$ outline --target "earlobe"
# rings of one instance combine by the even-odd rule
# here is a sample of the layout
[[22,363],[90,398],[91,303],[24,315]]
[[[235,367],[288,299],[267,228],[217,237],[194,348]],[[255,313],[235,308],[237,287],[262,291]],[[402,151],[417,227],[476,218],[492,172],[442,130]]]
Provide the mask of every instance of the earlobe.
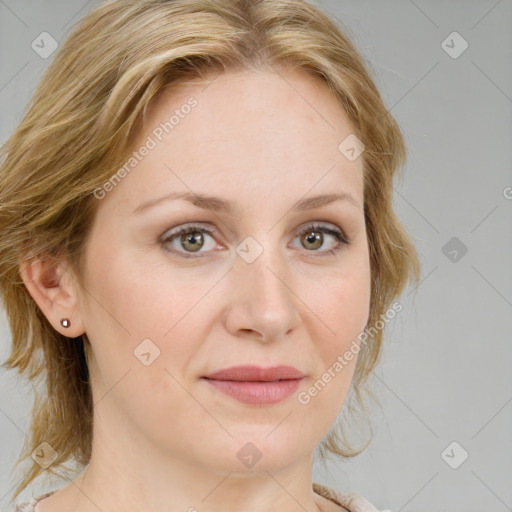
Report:
[[[77,337],[85,332],[79,305],[77,288],[74,284],[74,278],[63,263],[48,259],[35,258],[21,263],[19,268],[21,277],[28,291],[43,313],[55,329],[62,334],[69,337]],[[63,318],[70,324],[65,328],[66,322],[62,323]]]

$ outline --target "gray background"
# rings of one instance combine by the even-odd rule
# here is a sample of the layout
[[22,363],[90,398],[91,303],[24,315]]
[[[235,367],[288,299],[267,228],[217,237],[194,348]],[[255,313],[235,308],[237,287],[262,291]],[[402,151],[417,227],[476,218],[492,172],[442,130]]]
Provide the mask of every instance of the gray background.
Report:
[[[387,105],[405,132],[409,153],[404,179],[395,183],[395,207],[406,228],[413,236],[422,261],[422,281],[415,294],[410,287],[400,299],[405,307],[388,330],[383,362],[376,374],[374,389],[384,409],[373,413],[374,441],[364,453],[348,462],[332,462],[326,472],[315,466],[315,480],[342,490],[356,490],[380,508],[407,512],[431,511],[512,511],[512,340],[510,335],[512,324],[512,187],[512,79],[512,0],[441,1],[411,0],[316,0],[316,4],[337,18],[369,63]],[[29,44],[44,30],[60,41],[72,24],[99,2],[80,0],[56,1],[0,0],[0,143],[5,141],[20,119],[26,103],[49,60],[41,59]],[[15,481],[12,468],[28,426],[31,393],[13,373],[0,370],[0,510],[7,507]],[[0,359],[5,361],[11,338],[3,310],[0,325]],[[34,486],[21,496],[22,500],[64,484]],[[464,41],[449,35],[456,30],[470,46],[455,59]],[[470,455],[462,464],[464,450]]]

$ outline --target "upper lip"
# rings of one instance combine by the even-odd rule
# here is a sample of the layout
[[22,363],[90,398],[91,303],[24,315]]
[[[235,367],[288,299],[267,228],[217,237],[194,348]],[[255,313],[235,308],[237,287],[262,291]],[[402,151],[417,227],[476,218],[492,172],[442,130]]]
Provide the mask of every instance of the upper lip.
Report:
[[230,367],[204,376],[204,378],[219,380],[242,381],[270,381],[296,379],[304,378],[304,374],[296,368],[292,366],[281,365],[272,367],[262,367],[254,365],[245,365]]

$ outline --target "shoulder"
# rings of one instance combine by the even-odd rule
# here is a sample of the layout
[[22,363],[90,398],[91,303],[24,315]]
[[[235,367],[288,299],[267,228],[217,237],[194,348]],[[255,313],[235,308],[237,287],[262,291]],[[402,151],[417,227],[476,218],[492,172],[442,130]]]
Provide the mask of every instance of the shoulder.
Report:
[[28,502],[18,503],[16,504],[12,507],[5,511],[6,512],[34,512],[34,507],[37,502],[35,498],[33,498]]
[[[324,497],[345,508],[350,512],[379,512],[379,510],[367,500],[357,493],[353,492],[345,493],[315,482],[313,482],[313,488],[314,492]],[[27,502],[15,504],[13,508],[5,512],[35,512],[35,505],[41,500],[51,495],[54,491],[33,498]]]
[[332,501],[348,510],[350,512],[380,512],[374,505],[357,493],[352,491],[347,493],[336,490],[324,485],[313,482],[313,488],[314,492]]
[[51,495],[57,491],[51,491],[37,497],[33,498],[26,502],[18,503],[5,512],[35,512],[35,507],[38,502],[43,499]]

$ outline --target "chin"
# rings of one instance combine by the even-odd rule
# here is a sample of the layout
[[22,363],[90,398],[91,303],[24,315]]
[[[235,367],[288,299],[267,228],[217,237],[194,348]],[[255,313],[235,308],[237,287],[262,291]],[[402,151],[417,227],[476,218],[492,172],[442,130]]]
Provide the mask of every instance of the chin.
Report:
[[248,427],[246,426],[237,433],[230,430],[232,437],[226,434],[216,439],[209,439],[210,443],[202,449],[203,464],[205,456],[209,458],[211,467],[224,473],[230,472],[241,475],[252,475],[256,473],[275,473],[283,470],[314,451],[313,443],[309,451],[303,432],[292,432],[276,425],[254,426]]

